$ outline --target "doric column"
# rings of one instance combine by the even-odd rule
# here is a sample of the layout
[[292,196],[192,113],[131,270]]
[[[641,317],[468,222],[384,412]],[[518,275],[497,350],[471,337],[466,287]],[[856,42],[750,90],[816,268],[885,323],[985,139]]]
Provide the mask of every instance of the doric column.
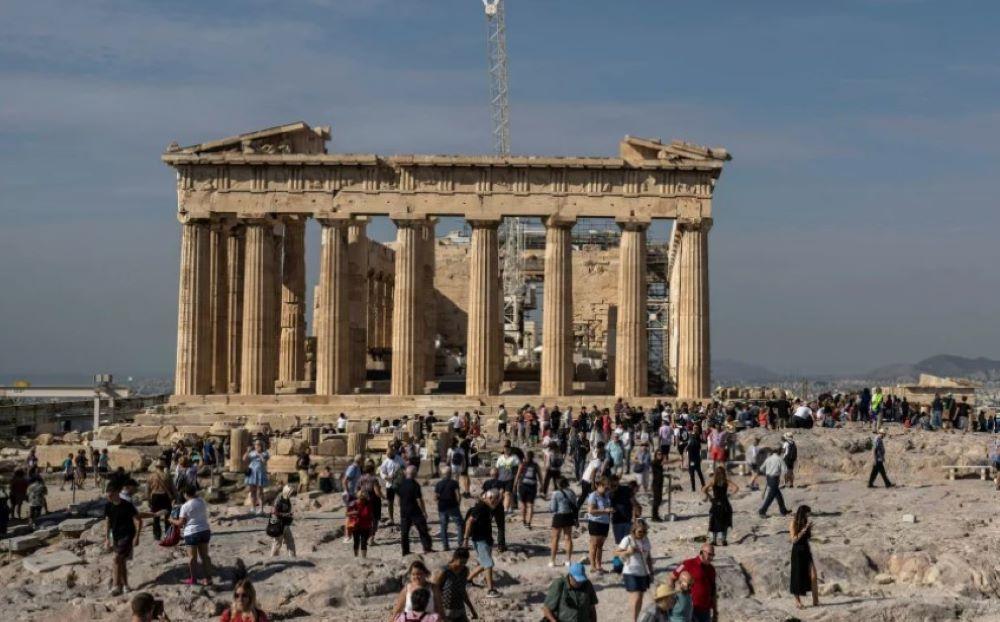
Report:
[[368,307],[365,314],[366,322],[366,349],[372,349],[377,348],[378,333],[379,292],[377,288],[377,274],[372,273],[367,280],[367,297]]
[[[391,350],[393,343],[394,307],[395,299],[395,280],[393,276],[389,276],[382,281],[383,294],[382,333],[382,347],[387,348]],[[393,259],[395,265],[395,255]]]
[[557,221],[550,218],[546,223],[546,238],[544,276],[542,366],[541,373],[541,394],[545,396],[562,396],[572,394],[573,365],[572,290],[571,222]]
[[419,309],[420,291],[423,284],[423,270],[421,262],[421,238],[425,220],[396,219],[397,231],[397,242],[395,250],[395,285],[393,295],[391,394],[399,396],[414,395],[423,392],[424,379],[421,373],[423,353],[419,346],[420,328],[423,310]]
[[708,268],[708,233],[712,223],[709,218],[693,222],[682,222],[678,224],[681,232],[680,241],[677,291],[678,317],[678,398],[697,399],[709,397],[711,393],[710,378],[709,299]]
[[316,393],[320,395],[332,395],[348,393],[350,389],[349,342],[350,335],[347,221],[343,219],[319,219],[321,226],[321,240],[320,281],[316,316],[317,364]]
[[216,394],[226,393],[228,389],[228,294],[227,248],[228,226],[223,220],[213,220],[210,225],[209,240],[209,299],[208,308],[209,336],[212,360],[211,364],[209,392]]
[[496,395],[499,391],[500,379],[498,375],[499,367],[497,363],[497,340],[501,327],[500,307],[498,303],[500,295],[499,276],[498,221],[470,221],[472,232],[470,252],[467,346],[466,394],[471,396],[480,395]]
[[246,219],[244,258],[244,290],[240,392],[244,395],[257,395],[274,394],[274,385],[276,356],[275,305],[275,278],[273,228],[273,221],[263,218]]
[[227,294],[228,298],[227,311],[227,393],[238,394],[240,390],[242,350],[243,307],[244,249],[244,228],[241,224],[227,228]]
[[288,384],[306,380],[304,372],[305,358],[305,231],[306,220],[304,216],[294,216],[285,221],[285,228],[281,294],[280,329],[280,348],[278,378],[279,383]]
[[283,253],[286,229],[283,216],[272,230],[273,273],[271,297],[269,301],[269,307],[271,314],[273,337],[272,341],[273,345],[272,358],[270,370],[272,383],[277,382],[280,364],[281,349],[280,344],[282,319]]
[[212,357],[209,320],[210,267],[209,254],[209,225],[207,221],[187,220],[182,225],[179,283],[177,344],[174,394],[179,395],[198,395],[207,393],[210,385]]
[[424,356],[422,367],[424,382],[431,382],[435,381],[436,355],[437,319],[436,307],[437,297],[434,284],[436,267],[436,252],[435,219],[429,219],[422,232],[423,276],[422,299],[420,307],[423,319],[423,326],[422,345]]
[[350,386],[355,387],[362,387],[365,382],[367,370],[367,336],[369,306],[368,293],[368,239],[366,233],[367,221],[355,218],[348,222],[348,243],[350,302],[350,350],[349,354],[350,376]]
[[647,329],[646,236],[648,223],[631,223],[619,223],[622,229],[618,278],[618,302],[616,332],[615,395],[621,397],[641,397],[647,395],[648,340]]

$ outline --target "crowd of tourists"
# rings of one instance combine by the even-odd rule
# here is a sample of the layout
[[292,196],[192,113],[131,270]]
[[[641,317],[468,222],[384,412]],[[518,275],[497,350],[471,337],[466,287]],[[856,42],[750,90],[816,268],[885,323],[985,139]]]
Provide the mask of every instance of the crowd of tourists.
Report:
[[[870,426],[873,431],[869,487],[880,477],[886,487],[892,486],[885,467],[885,424],[971,432],[1000,432],[994,417],[974,416],[966,401],[942,397],[926,408],[915,408],[876,389],[848,395],[825,395],[810,403],[777,396],[757,403],[631,407],[620,399],[613,408],[560,408],[556,404],[497,409],[498,437],[484,437],[480,412],[371,421],[370,432],[393,435],[386,452],[376,459],[357,455],[336,479],[327,465],[317,473],[307,446],[296,456],[297,485],[285,484],[268,505],[270,439],[258,435],[242,455],[243,477],[255,516],[266,517],[265,533],[272,538],[271,555],[295,555],[294,498],[315,480],[321,492],[342,494],[345,510],[344,541],[358,558],[366,558],[371,546],[397,544],[402,557],[410,556],[414,530],[424,556],[408,564],[405,583],[388,618],[393,622],[463,621],[478,616],[468,589],[482,589],[487,599],[500,597],[496,553],[508,550],[508,522],[518,519],[527,530],[535,529],[537,503],[549,510],[549,567],[562,569],[547,588],[541,614],[549,621],[595,620],[598,597],[591,578],[616,573],[629,597],[628,615],[643,622],[713,620],[719,607],[712,563],[717,546],[727,547],[734,514],[729,498],[744,488],[762,490],[761,517],[775,504],[782,516],[792,515],[781,492],[794,484],[797,449],[792,428]],[[186,546],[189,575],[182,582],[215,590],[216,573],[210,555],[212,531],[201,485],[229,455],[228,441],[177,442],[162,453],[145,482],[146,509],[136,503],[139,483],[122,469],[110,470],[106,452],[68,454],[61,470],[61,488],[83,489],[91,475],[105,490],[106,539],[113,597],[129,592],[128,567],[147,521],[152,523],[153,539],[162,546]],[[648,534],[663,519],[663,503],[674,465],[686,472],[691,492],[704,500],[708,508],[707,541],[695,557],[658,569]],[[26,501],[32,524],[46,512],[46,488],[33,450],[0,497],[0,528],[21,517]],[[790,522],[791,558],[789,589],[799,607],[807,593],[817,605],[816,571],[809,545],[813,530],[809,506],[801,505]],[[268,620],[247,577],[236,577],[233,603],[221,617],[235,622]],[[736,455],[736,434],[749,427],[782,430],[781,446],[761,447],[758,439],[745,444],[746,481],[738,483],[730,474]],[[145,592],[133,595],[133,620],[166,619],[162,602]],[[438,545],[450,555],[440,568],[425,565],[435,547],[429,505],[436,508]],[[574,553],[574,532],[587,534],[586,552]],[[1000,437],[997,433],[990,458],[1000,472]],[[434,480],[427,500],[417,475]],[[342,414],[329,430],[346,431],[347,418]]]

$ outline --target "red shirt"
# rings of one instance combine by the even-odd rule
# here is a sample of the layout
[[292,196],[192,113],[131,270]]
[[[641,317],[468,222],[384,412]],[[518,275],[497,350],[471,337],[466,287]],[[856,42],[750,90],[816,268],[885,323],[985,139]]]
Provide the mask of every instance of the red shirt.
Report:
[[348,514],[354,518],[353,526],[358,529],[369,530],[372,528],[373,520],[373,514],[371,504],[362,502],[360,499],[354,501],[349,508]]
[[703,612],[711,611],[714,604],[715,581],[716,577],[714,567],[709,564],[704,564],[699,556],[686,560],[674,570],[673,575],[675,579],[684,571],[690,572],[693,580],[691,590],[692,604],[694,609]]
[[262,611],[257,611],[256,620],[252,614],[244,614],[232,613],[229,607],[223,613],[220,619],[220,622],[269,622],[268,616]]

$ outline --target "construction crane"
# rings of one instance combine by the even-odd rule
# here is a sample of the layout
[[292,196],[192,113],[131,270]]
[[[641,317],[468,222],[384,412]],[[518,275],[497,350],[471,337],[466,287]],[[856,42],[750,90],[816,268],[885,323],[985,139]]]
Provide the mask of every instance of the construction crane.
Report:
[[[485,12],[487,31],[487,48],[490,90],[490,101],[494,150],[497,156],[510,156],[510,127],[508,93],[508,70],[505,34],[504,0],[482,0]],[[499,236],[503,251],[502,267],[503,317],[505,340],[513,341],[519,351],[523,345],[523,320],[525,287],[523,277],[524,223],[518,218],[505,218],[501,226]]]

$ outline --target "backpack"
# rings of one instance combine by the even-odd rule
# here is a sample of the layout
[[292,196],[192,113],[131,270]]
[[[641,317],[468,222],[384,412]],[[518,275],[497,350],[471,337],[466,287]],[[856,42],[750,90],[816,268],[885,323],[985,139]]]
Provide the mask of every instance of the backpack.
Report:
[[460,468],[464,465],[465,458],[464,452],[459,449],[457,449],[452,452],[451,460],[451,464],[453,467]]
[[791,461],[795,461],[797,458],[797,448],[795,442],[789,442],[787,451],[786,460]]
[[267,535],[273,538],[281,537],[284,532],[284,526],[280,518],[273,514],[269,517],[265,532]]
[[553,453],[550,459],[550,470],[559,471],[564,463],[564,456],[560,453]]

